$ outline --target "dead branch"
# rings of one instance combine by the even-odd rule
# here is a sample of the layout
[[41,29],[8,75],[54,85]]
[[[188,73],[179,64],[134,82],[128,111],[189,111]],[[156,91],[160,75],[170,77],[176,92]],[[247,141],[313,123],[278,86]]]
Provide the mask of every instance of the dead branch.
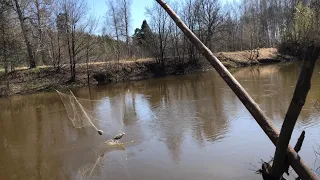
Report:
[[305,132],[304,130],[298,139],[297,143],[294,148],[294,150],[298,153],[301,149],[305,136]]
[[314,45],[310,45],[307,50],[306,58],[303,61],[300,73],[295,90],[294,94],[282,126],[280,135],[277,144],[271,173],[274,178],[279,179],[283,174],[285,166],[285,160],[290,139],[297,120],[304,105],[306,100],[307,95],[311,87],[311,80],[313,73],[316,61],[319,56],[319,49]]
[[[301,149],[305,136],[305,131],[303,131],[298,139],[298,140],[294,148],[294,149],[298,154]],[[286,171],[287,175],[289,175],[289,167],[290,165],[287,158],[286,157],[286,162],[284,170]],[[283,175],[283,172],[282,173]]]

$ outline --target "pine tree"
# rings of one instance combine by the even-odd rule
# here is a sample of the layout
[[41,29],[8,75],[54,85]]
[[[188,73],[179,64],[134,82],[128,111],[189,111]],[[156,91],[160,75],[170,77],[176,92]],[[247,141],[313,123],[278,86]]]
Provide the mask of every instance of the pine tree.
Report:
[[133,37],[137,45],[141,47],[145,51],[150,53],[151,51],[152,53],[152,48],[154,44],[154,36],[146,20],[144,20],[142,24],[140,29],[138,28],[135,29],[135,33],[134,33]]

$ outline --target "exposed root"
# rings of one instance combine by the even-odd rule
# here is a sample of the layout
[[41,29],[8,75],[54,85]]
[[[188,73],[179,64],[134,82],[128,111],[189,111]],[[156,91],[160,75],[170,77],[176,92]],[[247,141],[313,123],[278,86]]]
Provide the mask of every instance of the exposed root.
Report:
[[[264,180],[278,180],[274,178],[273,178],[271,174],[271,167],[270,163],[272,160],[269,162],[263,162],[262,165],[261,169],[258,170],[258,171],[262,176]],[[282,180],[286,180],[283,176],[281,179]]]

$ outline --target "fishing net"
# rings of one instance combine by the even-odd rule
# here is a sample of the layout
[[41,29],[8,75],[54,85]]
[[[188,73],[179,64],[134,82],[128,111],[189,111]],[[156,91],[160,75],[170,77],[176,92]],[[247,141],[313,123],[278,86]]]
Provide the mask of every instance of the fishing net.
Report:
[[111,177],[118,173],[119,173],[125,176],[126,180],[128,176],[127,164],[127,160],[124,145],[128,143],[122,143],[116,142],[112,140],[107,140],[107,141],[94,148],[87,156],[92,156],[95,161],[87,164],[78,169],[76,179],[81,180],[90,180],[95,178],[93,177],[97,177],[97,179],[116,179]]
[[76,128],[87,128],[85,127],[93,128],[97,131],[110,136],[111,139],[106,141],[95,147],[85,155],[92,160],[90,163],[86,164],[79,168],[75,179],[81,180],[102,179],[116,179],[112,176],[126,176],[121,179],[128,179],[127,160],[127,156],[124,150],[124,145],[133,142],[120,143],[116,140],[112,139],[116,135],[123,131],[124,122],[123,121],[124,116],[125,96],[121,95],[100,100],[90,100],[77,97],[71,92],[68,94],[57,91],[62,101],[67,113],[68,117],[71,121],[73,126]]
[[71,121],[74,127],[77,128],[93,127],[97,131],[103,132],[105,134],[112,136],[119,133],[123,131],[123,118],[124,114],[123,110],[124,102],[122,96],[118,96],[111,98],[106,98],[102,100],[93,100],[83,99],[76,97],[70,90],[70,94],[68,94],[57,91],[63,103],[67,113],[68,117]]
[[315,100],[317,101],[311,102],[312,107],[318,111],[320,111],[320,101],[319,100]]

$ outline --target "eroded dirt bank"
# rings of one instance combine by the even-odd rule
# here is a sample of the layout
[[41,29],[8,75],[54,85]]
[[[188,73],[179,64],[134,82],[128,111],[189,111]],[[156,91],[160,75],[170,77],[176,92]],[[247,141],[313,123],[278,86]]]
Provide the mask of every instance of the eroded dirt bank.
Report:
[[[172,75],[179,75],[191,73],[198,71],[212,70],[211,65],[204,59],[200,60],[197,64],[189,63],[179,63],[176,61],[168,59],[168,63],[163,67],[150,58],[145,60],[128,61],[117,63],[112,62],[104,63],[95,63],[90,65],[90,85],[112,83],[136,80]],[[4,75],[0,77],[0,96],[4,96],[16,94],[25,94],[46,91],[51,91],[55,89],[62,89],[85,86],[88,84],[86,67],[83,63],[77,66],[77,74],[76,81],[71,83],[68,80],[70,76],[68,67],[62,68],[59,72],[52,67],[48,67],[32,69],[20,70],[12,72],[5,76]],[[292,60],[292,58],[279,54],[275,48],[268,48],[251,51],[225,52],[214,53],[227,68],[233,68],[260,64],[281,62],[283,61]]]

